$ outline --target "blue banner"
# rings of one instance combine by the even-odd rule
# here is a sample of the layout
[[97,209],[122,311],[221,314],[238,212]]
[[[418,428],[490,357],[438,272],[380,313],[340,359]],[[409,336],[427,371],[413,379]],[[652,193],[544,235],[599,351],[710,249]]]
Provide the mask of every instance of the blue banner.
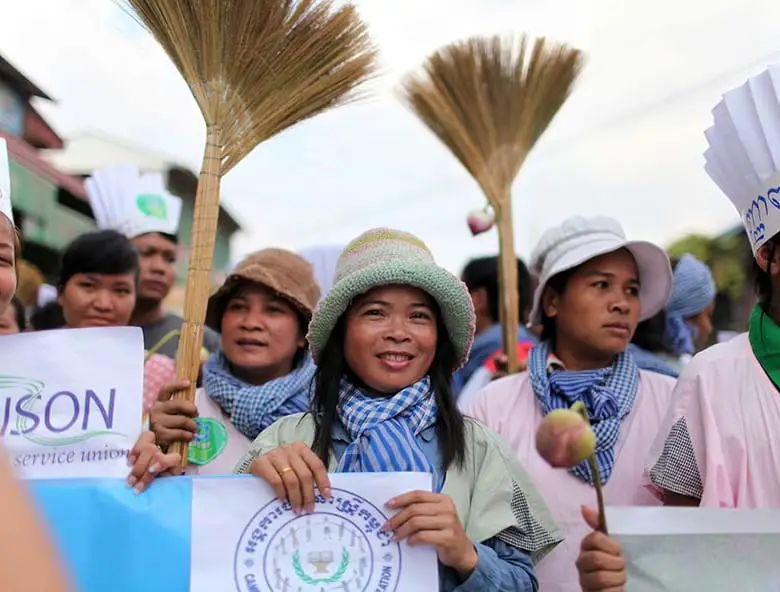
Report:
[[190,579],[192,480],[187,477],[158,479],[144,494],[138,495],[121,479],[77,479],[28,481],[29,485],[50,528],[79,592],[188,592]]

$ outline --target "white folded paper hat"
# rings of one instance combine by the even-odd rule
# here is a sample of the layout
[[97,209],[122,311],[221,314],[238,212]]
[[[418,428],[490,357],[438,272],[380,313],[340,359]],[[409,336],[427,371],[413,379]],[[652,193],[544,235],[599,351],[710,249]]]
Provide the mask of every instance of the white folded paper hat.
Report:
[[176,235],[178,231],[182,205],[181,199],[169,193],[166,189],[162,173],[150,173],[140,174],[136,167],[129,165],[119,165],[95,171],[85,183],[85,189],[89,199],[98,228],[117,230],[132,239],[143,234],[155,232]]
[[12,208],[11,195],[10,166],[6,140],[0,137],[0,212],[8,218],[12,223],[14,222]]
[[759,75],[750,79],[741,86],[726,93],[712,111],[714,124],[704,132],[710,147],[704,152],[706,172],[727,196],[740,214],[754,254],[768,240],[780,231],[780,66],[772,66]]

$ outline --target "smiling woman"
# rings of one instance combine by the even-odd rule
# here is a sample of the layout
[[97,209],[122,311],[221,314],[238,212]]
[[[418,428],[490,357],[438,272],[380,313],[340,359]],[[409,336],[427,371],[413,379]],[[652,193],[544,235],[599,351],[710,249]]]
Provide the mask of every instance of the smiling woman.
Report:
[[[493,432],[458,413],[451,390],[452,372],[466,361],[476,325],[474,311],[465,284],[435,264],[426,244],[408,233],[384,228],[370,230],[348,244],[339,259],[334,285],[315,309],[306,338],[316,363],[315,388],[309,412],[290,415],[275,422],[255,439],[235,470],[254,474],[269,483],[280,498],[289,500],[295,512],[312,511],[316,505],[315,485],[326,499],[332,492],[327,472],[423,472],[432,475],[429,490],[413,491],[387,501],[388,508],[400,510],[382,528],[399,540],[436,549],[441,566],[439,592],[529,592],[537,589],[533,564],[559,543],[560,536],[529,478]],[[144,483],[179,463],[177,455],[160,453],[147,433],[136,445],[131,480]]]
[[[125,236],[113,230],[104,230],[79,236],[67,246],[63,254],[59,280],[57,284],[58,295],[57,299],[67,328],[107,327],[128,325],[135,305],[139,268],[139,261],[137,251]],[[143,412],[145,417],[156,399],[160,386],[175,378],[175,365],[173,360],[157,354],[146,355],[144,371],[144,399]]]
[[308,353],[304,334],[320,294],[311,264],[297,254],[281,249],[266,249],[252,254],[238,264],[226,281],[208,301],[207,323],[221,334],[221,347],[209,359],[204,367],[203,388],[197,390],[195,404],[180,400],[171,400],[170,395],[179,385],[166,385],[152,413],[152,425],[157,443],[166,446],[177,441],[192,442],[188,450],[188,474],[222,474],[230,472],[255,437],[279,418],[305,410],[309,407],[314,365]]
[[267,481],[281,499],[289,499],[296,511],[311,511],[315,504],[315,484],[326,498],[331,490],[327,471],[360,473],[410,471],[431,473],[431,490],[410,492],[387,502],[389,507],[400,511],[382,527],[398,539],[435,548],[441,565],[439,591],[529,591],[537,588],[532,565],[561,540],[529,479],[492,432],[457,412],[451,387],[452,373],[466,361],[475,329],[474,311],[466,286],[435,263],[425,243],[402,231],[380,228],[365,233],[346,246],[339,260],[334,285],[315,310],[307,338],[318,367],[311,413],[290,416],[275,423],[255,440],[239,466],[239,472],[250,472]]
[[345,341],[345,358],[350,367],[362,368],[364,383],[380,395],[397,392],[411,382],[411,378],[421,375],[431,366],[436,350],[438,309],[431,297],[418,288],[407,286],[386,286],[376,288],[357,298],[347,315],[346,322],[348,335]]
[[530,351],[528,371],[495,381],[481,392],[469,413],[499,432],[511,443],[516,456],[527,467],[564,531],[565,540],[539,568],[540,589],[551,592],[574,592],[580,590],[575,562],[579,546],[589,527],[581,518],[581,505],[595,503],[594,478],[586,461],[565,472],[548,465],[535,449],[535,434],[544,417],[555,410],[568,408],[579,401],[585,405],[596,434],[596,457],[607,505],[655,505],[659,503],[644,487],[642,476],[644,463],[669,402],[674,381],[668,377],[639,370],[627,348],[639,321],[655,315],[665,305],[673,283],[670,262],[662,249],[650,243],[627,240],[620,225],[612,218],[572,218],[544,233],[531,258],[531,266],[539,279],[530,322],[543,325],[542,341]]

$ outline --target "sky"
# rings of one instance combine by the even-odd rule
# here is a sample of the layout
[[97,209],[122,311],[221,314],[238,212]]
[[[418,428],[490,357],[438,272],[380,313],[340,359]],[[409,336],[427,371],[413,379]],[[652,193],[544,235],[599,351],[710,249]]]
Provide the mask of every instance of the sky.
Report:
[[[586,52],[587,65],[572,94],[523,167],[513,188],[515,246],[519,255],[526,258],[545,229],[572,215],[610,215],[621,221],[629,238],[651,240],[665,246],[687,232],[717,233],[739,222],[736,212],[703,170],[704,130],[711,124],[711,110],[723,93],[780,59],[776,25],[780,20],[780,3],[775,0],[657,0],[651,3],[632,0],[359,0],[355,2],[381,51],[381,75],[364,100],[309,119],[263,143],[223,179],[221,198],[245,229],[233,242],[235,258],[267,245],[296,249],[315,244],[344,244],[371,226],[389,226],[413,232],[427,242],[439,263],[456,273],[471,256],[496,253],[498,241],[496,230],[472,238],[465,221],[469,212],[486,204],[483,194],[462,166],[397,99],[398,81],[439,46],[474,35],[525,33],[567,43]],[[184,82],[157,43],[111,0],[30,0],[26,2],[3,2],[0,8],[0,53],[57,100],[56,104],[38,106],[63,136],[93,128],[168,155],[198,170],[206,134],[201,115]]]

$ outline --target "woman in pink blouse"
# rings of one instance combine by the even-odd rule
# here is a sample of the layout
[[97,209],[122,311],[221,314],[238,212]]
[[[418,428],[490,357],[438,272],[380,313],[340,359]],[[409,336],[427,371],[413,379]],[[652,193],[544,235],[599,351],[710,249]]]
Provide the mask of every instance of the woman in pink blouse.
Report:
[[675,388],[674,403],[648,463],[648,480],[666,505],[732,508],[780,508],[780,299],[780,97],[775,89],[780,88],[780,68],[775,66],[728,93],[713,110],[714,125],[704,133],[709,141],[705,169],[732,202],[742,218],[752,252],[758,300],[750,315],[747,332],[701,352],[687,365]]
[[608,505],[657,505],[659,501],[643,487],[643,466],[668,405],[674,381],[668,377],[638,369],[627,348],[638,322],[657,313],[665,305],[673,282],[669,259],[661,248],[649,243],[627,241],[618,222],[610,218],[574,218],[546,232],[532,255],[531,264],[540,281],[535,294],[531,322],[543,324],[542,341],[530,351],[528,371],[497,380],[483,390],[468,413],[497,431],[508,443],[529,472],[567,539],[537,566],[540,589],[549,592],[573,592],[581,590],[576,562],[588,526],[581,515],[581,506],[595,504],[593,477],[586,462],[568,471],[551,468],[535,450],[535,433],[545,414],[554,409],[570,407],[576,400],[586,403],[597,439],[597,459]]
[[[709,146],[705,154],[705,170],[739,211],[753,255],[753,270],[758,299],[749,318],[748,331],[697,354],[682,372],[673,394],[673,401],[647,464],[649,486],[667,506],[695,506],[715,508],[780,509],[780,470],[778,466],[780,443],[780,250],[780,94],[780,68],[774,66],[734,90],[728,91],[713,109],[713,124],[705,133]],[[614,573],[587,573],[586,565],[580,562],[581,577],[596,576],[602,583]],[[596,539],[604,550],[615,542],[601,536]]]

